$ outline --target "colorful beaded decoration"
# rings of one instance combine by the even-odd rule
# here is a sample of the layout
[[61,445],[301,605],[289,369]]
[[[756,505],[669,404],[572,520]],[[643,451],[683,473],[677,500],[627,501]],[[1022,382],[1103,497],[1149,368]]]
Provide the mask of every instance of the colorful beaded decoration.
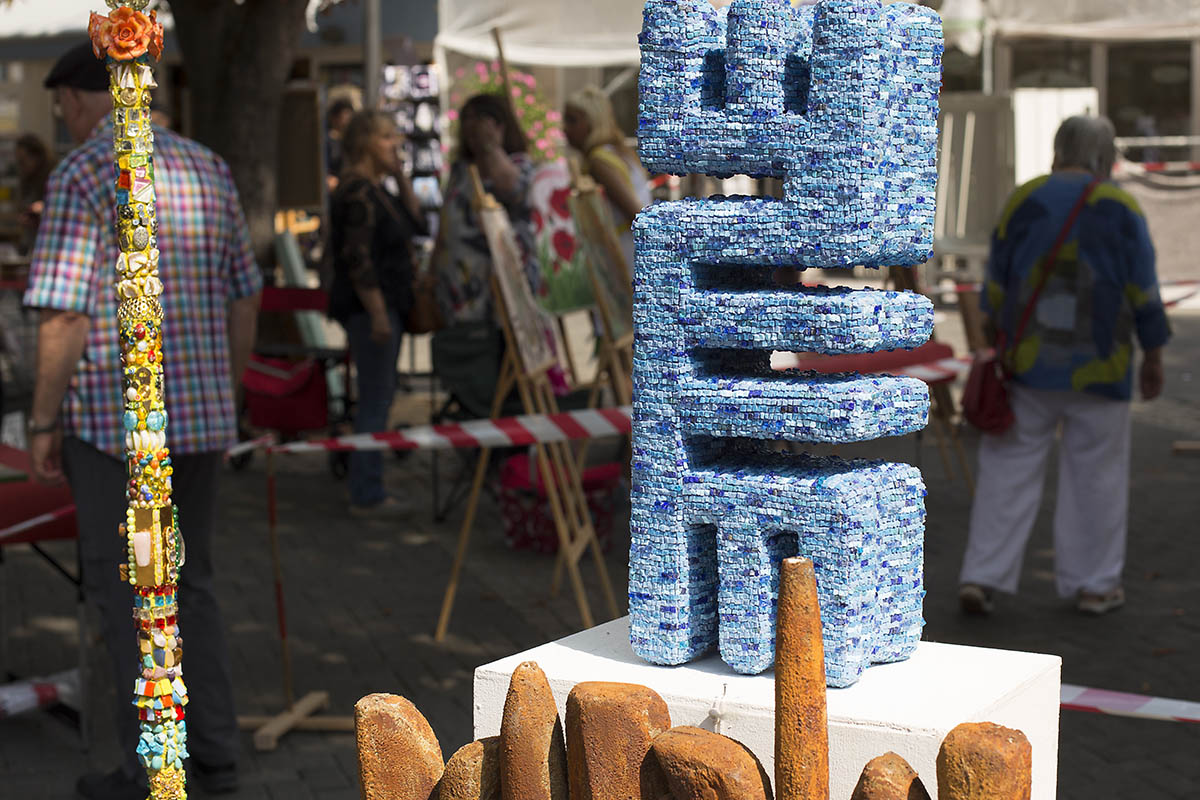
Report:
[[135,588],[134,612],[142,675],[133,687],[141,730],[136,752],[148,773],[152,800],[176,800],[186,796],[183,760],[187,757],[185,709],[188,699],[182,673],[182,643],[177,620],[177,580],[185,557],[177,510],[171,502],[172,462],[166,443],[167,413],[164,402],[162,283],[159,279],[150,93],[156,87],[151,64],[162,56],[163,29],[154,12],[143,14],[148,0],[108,1],[109,15],[91,14],[89,32],[97,58],[104,58],[110,75],[116,182],[116,218],[119,246],[116,286],[125,404],[122,420],[128,473],[126,521],[119,529],[127,544],[127,562],[120,566],[121,577]]
[[875,375],[772,372],[771,350],[837,354],[917,347],[932,331],[932,305],[920,294],[781,285],[774,280],[775,269],[904,266],[925,262],[931,253],[936,174],[937,111],[942,37],[937,12],[905,3],[882,6],[879,0],[826,0],[794,9],[786,0],[738,0],[717,12],[707,0],[647,0],[641,37],[639,154],[650,173],[744,175],[783,179],[783,199],[722,197],[655,204],[635,220],[633,481],[629,594],[632,648],[644,659],[662,664],[686,663],[718,644],[722,658],[738,672],[758,673],[773,665],[779,562],[797,553],[814,560],[822,618],[827,681],[832,687],[853,684],[869,664],[906,658],[921,637],[924,489],[918,470],[908,465],[773,453],[763,440],[840,443],[903,434],[925,426],[929,405],[927,388],[918,380]]

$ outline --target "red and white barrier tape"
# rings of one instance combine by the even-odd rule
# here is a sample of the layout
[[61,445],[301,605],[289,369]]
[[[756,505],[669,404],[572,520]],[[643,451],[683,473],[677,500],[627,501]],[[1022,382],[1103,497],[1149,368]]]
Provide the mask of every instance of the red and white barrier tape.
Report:
[[0,685],[0,719],[51,706],[60,702],[76,707],[79,694],[79,672],[77,668],[44,678],[39,678]]
[[1187,701],[1124,693],[1067,684],[1062,684],[1060,696],[1061,708],[1071,710],[1168,721],[1200,723],[1200,703]]
[[0,542],[6,539],[14,537],[18,534],[51,522],[74,513],[75,505],[69,505],[50,512],[38,515],[0,530]]
[[1118,176],[1129,175],[1133,176],[1147,174],[1155,174],[1165,172],[1195,172],[1200,171],[1200,162],[1179,160],[1181,161],[1151,162],[1137,162],[1121,161],[1116,169],[1114,169],[1114,174]]
[[260,449],[266,448],[276,443],[276,438],[272,435],[266,435],[241,442],[229,448],[224,454],[224,461],[227,463],[232,459],[243,454]]
[[[320,440],[292,442],[267,446],[273,452],[292,453],[326,451],[407,450],[522,446],[535,444],[627,434],[631,427],[631,406],[591,409],[548,415],[528,415],[491,420],[487,419],[441,425],[423,426],[371,434],[357,434]],[[249,441],[238,447],[253,444]]]
[[[1170,308],[1188,300],[1200,293],[1200,280],[1185,280],[1170,282],[1161,286],[1160,293],[1173,295],[1168,299],[1164,296],[1163,301],[1164,307]],[[1167,293],[1162,290],[1172,290]]]

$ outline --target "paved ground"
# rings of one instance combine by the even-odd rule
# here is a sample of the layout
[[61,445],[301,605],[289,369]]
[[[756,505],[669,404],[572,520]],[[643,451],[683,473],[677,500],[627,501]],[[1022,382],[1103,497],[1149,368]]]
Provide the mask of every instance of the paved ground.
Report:
[[[280,513],[292,647],[297,690],[327,689],[333,697],[332,714],[348,714],[359,695],[388,690],[411,697],[430,719],[447,755],[471,738],[471,679],[474,666],[574,631],[579,623],[569,596],[550,598],[546,589],[553,559],[505,548],[494,504],[483,508],[448,642],[436,645],[430,636],[450,562],[460,509],[447,523],[433,524],[425,512],[401,526],[351,521],[343,513],[343,487],[331,477],[321,457],[291,457],[279,466]],[[969,498],[961,480],[948,480],[931,437],[874,443],[859,450],[922,463],[928,485],[926,638],[936,640],[1060,654],[1065,682],[1200,701],[1200,579],[1195,566],[1200,558],[1200,460],[1173,459],[1168,452],[1174,438],[1200,438],[1200,310],[1174,314],[1177,342],[1168,354],[1168,396],[1153,405],[1134,405],[1134,460],[1126,610],[1100,620],[1079,617],[1053,595],[1049,512],[1040,517],[1027,559],[1020,596],[1004,599],[991,620],[964,620],[955,609],[956,574],[965,538]],[[1200,798],[1200,726],[1064,712],[1061,722],[1060,798]],[[272,713],[283,705],[265,526],[263,461],[260,457],[247,471],[222,477],[223,518],[217,562],[235,661],[238,702],[243,713]],[[73,779],[90,764],[106,765],[114,753],[105,718],[95,717],[97,745],[85,756],[70,732],[57,721],[41,713],[0,721],[0,798],[69,798]],[[255,753],[244,735],[243,787],[235,798],[346,799],[358,797],[352,735],[298,733],[286,737],[274,753]],[[9,668],[25,674],[61,670],[74,658],[75,614],[55,575],[28,553],[13,552],[3,579],[5,612],[15,621]],[[429,461],[415,456],[390,463],[388,479],[396,490],[427,504]],[[620,579],[624,566],[626,533],[619,514],[609,568]]]

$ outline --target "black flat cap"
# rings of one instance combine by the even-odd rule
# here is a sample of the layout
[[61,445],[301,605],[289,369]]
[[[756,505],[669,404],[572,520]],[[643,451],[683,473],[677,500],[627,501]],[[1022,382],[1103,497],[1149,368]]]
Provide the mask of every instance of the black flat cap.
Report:
[[106,91],[109,87],[109,76],[104,60],[98,59],[95,55],[90,41],[85,41],[73,47],[61,56],[51,69],[44,82],[45,88],[50,89],[61,87],[90,91]]

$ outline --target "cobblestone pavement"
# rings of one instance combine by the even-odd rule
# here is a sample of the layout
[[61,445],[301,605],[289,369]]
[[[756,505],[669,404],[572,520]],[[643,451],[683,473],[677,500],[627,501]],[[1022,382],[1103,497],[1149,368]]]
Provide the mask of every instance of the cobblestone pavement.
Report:
[[[356,698],[373,691],[397,692],[411,698],[429,718],[447,755],[471,738],[471,678],[476,665],[575,631],[578,621],[570,595],[548,596],[552,557],[506,549],[492,499],[481,510],[448,641],[437,645],[430,637],[450,563],[461,508],[445,523],[433,524],[427,511],[429,458],[417,455],[389,462],[388,481],[423,506],[408,524],[352,521],[344,515],[344,487],[332,478],[321,455],[279,459],[280,526],[296,690],[325,689],[332,695],[330,714],[348,715]],[[1061,654],[1065,682],[1200,701],[1200,586],[1196,566],[1200,557],[1200,460],[1170,457],[1173,439],[1200,439],[1200,312],[1175,313],[1177,338],[1167,357],[1168,396],[1153,404],[1136,404],[1126,609],[1102,619],[1081,618],[1053,594],[1050,533],[1053,481],[1030,545],[1019,596],[1001,598],[997,614],[986,620],[965,620],[956,608],[956,576],[965,538],[969,496],[960,479],[948,479],[931,436],[863,445],[857,451],[921,463],[928,485],[926,639]],[[224,474],[217,569],[232,644],[239,709],[244,713],[273,713],[284,705],[265,524],[263,459],[259,456],[245,472]],[[1200,798],[1200,726],[1063,712],[1058,794],[1060,798]],[[42,712],[0,721],[0,799],[70,798],[73,779],[87,767],[110,764],[114,751],[102,696],[93,700],[95,747],[85,756],[69,728]],[[2,603],[10,625],[9,669],[24,674],[55,672],[72,664],[76,631],[71,597],[47,566],[15,547],[4,570]],[[242,789],[233,798],[349,800],[358,796],[353,739],[350,733],[292,733],[271,753],[257,753],[243,733]],[[619,513],[608,563],[622,595],[627,532]],[[595,608],[601,603],[591,563],[583,562]]]

